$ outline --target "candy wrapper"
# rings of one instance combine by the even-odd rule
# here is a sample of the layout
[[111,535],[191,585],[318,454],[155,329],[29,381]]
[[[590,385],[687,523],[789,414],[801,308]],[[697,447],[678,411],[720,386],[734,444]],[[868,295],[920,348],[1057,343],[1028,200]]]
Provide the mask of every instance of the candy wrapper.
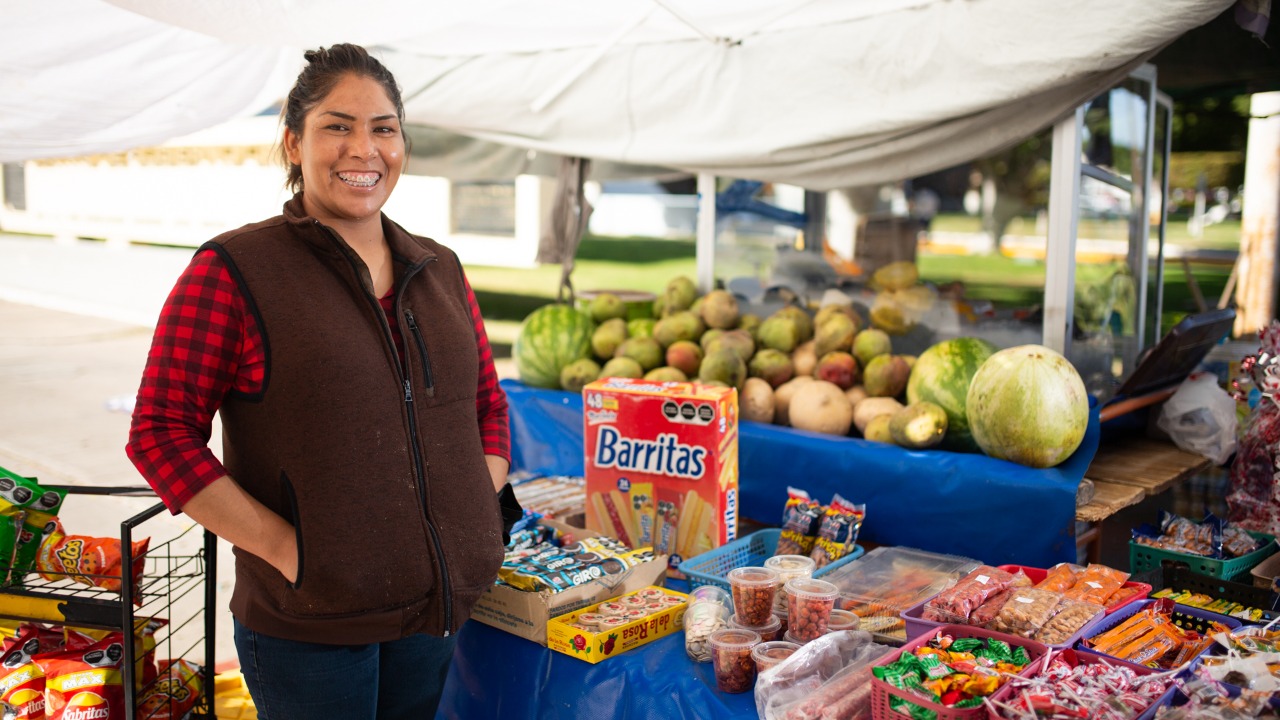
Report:
[[1261,330],[1259,353],[1242,359],[1240,368],[1241,376],[1232,382],[1238,401],[1248,385],[1255,387],[1261,395],[1247,420],[1238,442],[1236,457],[1230,468],[1230,488],[1226,498],[1229,522],[1241,528],[1274,535],[1280,534],[1280,393],[1280,320]]
[[811,499],[805,491],[796,488],[788,487],[788,499],[785,505],[781,525],[781,532],[775,555],[809,555],[814,547],[825,510],[821,504]]
[[851,504],[837,493],[822,516],[819,529],[810,556],[820,568],[842,558],[854,550],[860,528],[865,518],[866,506],[862,504]]
[[1029,675],[1011,679],[1010,693],[1003,700],[990,702],[989,706],[1002,718],[1088,718],[1092,720],[1131,720],[1155,703],[1167,690],[1173,679],[1171,673],[1150,673],[1103,661],[1085,661],[1085,657],[1069,649],[1045,657]]

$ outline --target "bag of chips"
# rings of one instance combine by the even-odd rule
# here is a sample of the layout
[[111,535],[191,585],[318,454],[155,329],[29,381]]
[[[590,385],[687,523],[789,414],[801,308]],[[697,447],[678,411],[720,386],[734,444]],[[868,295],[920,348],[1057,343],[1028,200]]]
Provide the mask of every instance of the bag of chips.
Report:
[[816,563],[815,567],[820,568],[844,557],[854,550],[860,528],[864,520],[866,507],[864,504],[851,504],[837,493],[823,514],[810,556]]
[[788,486],[788,499],[784,507],[781,526],[781,534],[774,555],[809,555],[816,541],[824,511],[823,506],[810,498],[807,492]]
[[[53,527],[41,543],[37,556],[35,568],[43,579],[50,581],[70,579],[83,584],[116,592],[120,591],[123,578],[121,544],[119,539],[72,535],[66,535],[59,521],[53,520]],[[135,589],[134,602],[138,605],[142,604],[137,592],[145,566],[145,559],[150,537],[132,543],[132,562],[131,575]]]

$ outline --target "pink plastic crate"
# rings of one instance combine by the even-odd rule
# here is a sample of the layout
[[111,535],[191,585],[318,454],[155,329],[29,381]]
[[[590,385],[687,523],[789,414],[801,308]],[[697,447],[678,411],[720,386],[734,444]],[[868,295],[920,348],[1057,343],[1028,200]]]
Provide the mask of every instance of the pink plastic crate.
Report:
[[[899,720],[908,717],[890,709],[890,698],[897,697],[919,706],[937,712],[937,720],[979,720],[988,717],[988,712],[984,706],[957,709],[934,703],[904,690],[900,690],[877,678],[872,677],[872,720]],[[874,664],[878,666],[889,665],[898,660],[902,654],[923,646],[939,631],[954,638],[973,638],[986,639],[993,638],[1006,642],[1012,647],[1024,647],[1033,664],[1050,649],[1041,643],[1023,638],[967,625],[943,625],[927,635],[910,640],[901,648],[887,654]]]

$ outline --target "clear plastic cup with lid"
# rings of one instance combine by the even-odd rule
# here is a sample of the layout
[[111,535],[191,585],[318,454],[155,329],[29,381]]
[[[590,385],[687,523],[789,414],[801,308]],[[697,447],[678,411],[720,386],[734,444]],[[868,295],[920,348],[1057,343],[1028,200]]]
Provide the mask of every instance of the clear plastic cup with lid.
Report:
[[801,639],[795,635],[788,629],[783,635],[783,639],[784,641],[803,646],[809,642]]
[[799,577],[811,578],[816,569],[816,562],[812,558],[801,555],[775,555],[765,560],[763,566],[777,572],[779,576],[779,582],[783,584],[792,579]]
[[696,662],[710,662],[712,658],[709,637],[716,631],[727,627],[731,612],[716,602],[703,602],[690,605],[683,617],[686,651],[690,659]]
[[745,624],[751,626],[759,626],[767,624],[772,612],[775,595],[780,584],[777,572],[766,567],[742,567],[731,570],[728,574],[733,600],[733,607],[740,620]]
[[782,662],[801,648],[800,644],[783,640],[761,642],[753,648],[752,655],[757,667],[757,674],[762,673]]
[[762,642],[769,642],[781,639],[783,631],[781,621],[775,616],[771,614],[768,621],[764,625],[758,626],[753,626],[742,623],[739,617],[735,614],[729,618],[728,626],[733,627],[751,630],[755,632],[761,636]]
[[753,631],[739,628],[724,628],[713,633],[709,638],[713,659],[713,664],[718,690],[728,693],[739,693],[751,691],[756,675],[756,665],[752,655],[753,648],[760,643],[760,636]]
[[786,585],[789,603],[788,632],[796,638],[808,642],[828,632],[829,618],[839,594],[838,588],[831,583],[814,579],[799,578],[789,581]]
[[847,630],[856,630],[860,629],[861,623],[861,618],[853,612],[846,610],[835,608],[831,610],[828,622],[828,631],[833,632]]
[[697,603],[706,602],[711,602],[719,604],[733,613],[733,603],[730,593],[723,588],[716,585],[703,585],[693,589],[689,594],[689,601],[690,606]]

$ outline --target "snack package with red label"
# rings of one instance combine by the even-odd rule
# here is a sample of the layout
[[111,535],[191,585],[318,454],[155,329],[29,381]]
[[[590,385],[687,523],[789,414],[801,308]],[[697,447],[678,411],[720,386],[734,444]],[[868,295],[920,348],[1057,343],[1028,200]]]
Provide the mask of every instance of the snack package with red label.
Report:
[[[157,631],[168,625],[168,619],[139,617],[134,619],[134,632],[133,636],[135,661],[134,666],[135,689],[141,690],[157,677],[157,669],[155,658],[156,643],[155,635]],[[77,635],[84,640],[83,645],[89,645],[105,638],[114,631],[85,628],[67,628],[68,636]],[[75,646],[69,641],[67,646]]]
[[781,526],[781,533],[774,555],[809,555],[814,547],[824,512],[823,506],[810,498],[807,492],[788,486],[788,499],[784,507]]
[[136,713],[137,717],[146,720],[180,720],[199,702],[203,689],[203,670],[199,665],[183,659],[161,661],[158,678],[154,686],[140,702]]
[[[66,579],[116,592],[120,591],[122,584],[122,558],[120,540],[112,538],[101,538],[77,535],[66,535],[59,521],[55,520],[53,529],[47,533],[41,544],[36,560],[35,568],[45,580],[54,581]],[[132,543],[132,576],[135,589],[140,582],[145,565],[145,559],[150,537]],[[141,600],[135,592],[134,603],[141,606]]]
[[112,720],[125,717],[125,690],[123,686],[124,636],[120,633],[113,633],[87,648],[61,650],[36,656],[33,660],[45,676],[45,717],[49,720]]
[[981,605],[991,597],[1011,587],[1015,579],[1013,574],[1001,569],[987,565],[981,565],[967,575],[950,588],[941,592],[925,605],[923,617],[928,620],[942,622],[964,622]]
[[864,521],[866,510],[865,504],[852,504],[837,493],[823,514],[810,556],[816,563],[815,567],[820,568],[842,558],[854,550],[860,528]]
[[65,641],[62,631],[35,624],[26,624],[20,630],[18,636],[4,655],[0,667],[0,700],[13,706],[17,711],[15,718],[33,720],[45,717],[44,701],[45,680],[44,675],[32,659],[36,655],[56,651],[64,647]]

